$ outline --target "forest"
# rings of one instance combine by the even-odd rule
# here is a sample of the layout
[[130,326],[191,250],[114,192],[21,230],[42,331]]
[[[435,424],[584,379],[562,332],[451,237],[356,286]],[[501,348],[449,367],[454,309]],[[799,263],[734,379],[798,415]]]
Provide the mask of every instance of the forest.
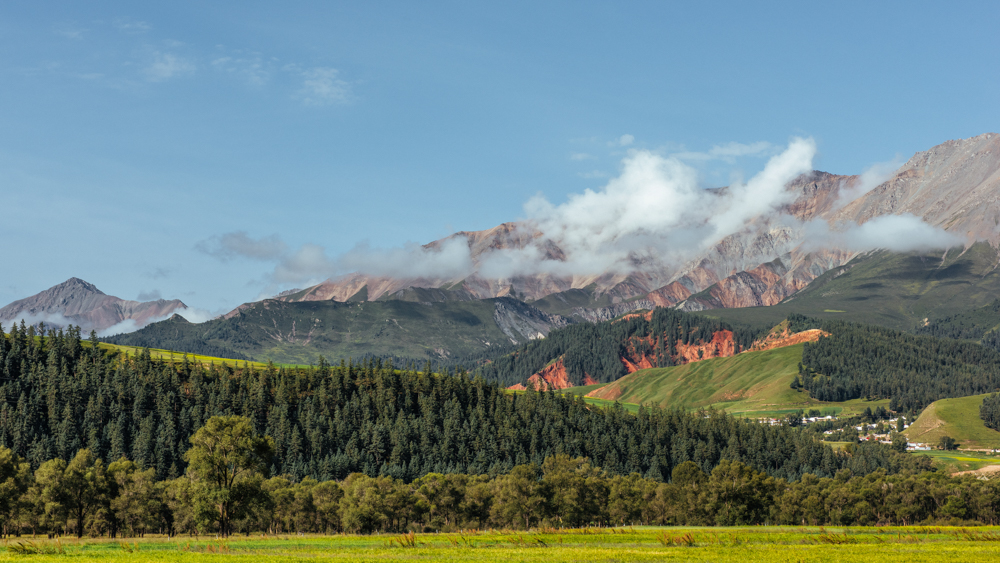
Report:
[[242,534],[427,532],[493,529],[569,528],[642,525],[737,526],[768,524],[793,525],[828,525],[997,524],[1000,520],[1000,481],[908,471],[891,476],[881,469],[863,476],[841,468],[832,479],[806,474],[794,482],[770,476],[741,463],[724,460],[707,473],[690,460],[673,468],[668,483],[634,474],[612,474],[584,459],[560,454],[498,474],[429,473],[413,481],[354,473],[341,480],[320,481],[309,477],[294,482],[285,476],[267,476],[266,466],[274,441],[253,433],[249,418],[214,417],[192,437],[188,471],[181,477],[158,481],[152,468],[145,470],[125,458],[107,464],[83,448],[68,462],[50,459],[32,473],[30,465],[4,446],[0,449],[0,530],[6,536],[28,534],[127,537],[155,534],[204,536]]
[[[805,345],[800,372],[801,384],[813,398],[824,401],[842,401],[859,398],[874,399],[890,399],[890,409],[894,411],[916,413],[937,399],[975,395],[1000,390],[1000,352],[977,344],[958,340],[911,334],[877,326],[827,320],[817,324],[831,335]],[[806,322],[797,318],[797,324],[805,326]]]
[[514,394],[480,377],[393,368],[376,360],[332,366],[323,361],[313,368],[247,368],[150,360],[148,353],[130,357],[100,347],[95,338],[83,342],[77,328],[36,336],[32,327],[13,327],[8,338],[0,339],[0,442],[36,468],[55,457],[69,462],[79,449],[89,449],[97,458],[115,460],[125,457],[164,480],[184,475],[190,436],[213,415],[237,415],[249,417],[256,432],[273,437],[276,446],[269,472],[298,481],[308,476],[320,480],[341,479],[354,472],[411,481],[429,473],[503,474],[522,464],[539,464],[557,453],[587,458],[613,475],[639,474],[654,480],[667,479],[675,466],[690,460],[708,473],[722,460],[739,461],[776,478],[795,480],[807,473],[830,478],[845,467],[861,475],[882,468],[893,474],[919,461],[884,448],[859,449],[853,456],[837,452],[791,427],[760,425],[712,411],[693,413],[677,410],[643,409],[635,416],[618,407],[597,410],[580,399],[547,392]]
[[[94,335],[83,341],[78,327],[39,334],[33,327],[15,326],[0,342],[0,516],[5,534],[33,533],[126,536],[149,533],[356,532],[457,530],[466,528],[648,524],[730,525],[741,524],[908,524],[933,521],[995,523],[1000,512],[1000,488],[992,482],[950,478],[930,472],[930,460],[877,444],[853,444],[838,452],[793,425],[765,425],[710,410],[694,412],[646,408],[633,415],[620,408],[598,408],[553,392],[511,393],[482,377],[396,368],[379,360],[291,369],[222,366],[152,360],[147,352],[131,357],[101,346]],[[244,444],[244,472],[210,469],[205,443]],[[225,426],[242,429],[245,438],[205,440],[204,434]]]

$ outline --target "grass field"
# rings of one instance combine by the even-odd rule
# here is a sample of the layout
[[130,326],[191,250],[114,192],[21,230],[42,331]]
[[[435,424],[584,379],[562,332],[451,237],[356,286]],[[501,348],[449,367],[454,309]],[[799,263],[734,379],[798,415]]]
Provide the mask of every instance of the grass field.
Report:
[[979,408],[987,394],[936,401],[927,407],[918,418],[905,432],[911,442],[923,442],[935,446],[943,436],[948,435],[955,439],[963,449],[989,449],[1000,448],[1000,432],[987,428],[979,416]]
[[[853,414],[863,412],[866,407],[887,406],[888,401],[850,401],[838,403],[828,403],[815,400],[805,392],[791,389],[789,385],[798,372],[798,364],[801,360],[803,344],[757,352],[748,352],[725,358],[717,358],[671,367],[639,370],[601,388],[596,397],[628,403],[687,408],[714,407],[740,416],[761,417],[767,416],[778,417],[801,410],[816,409],[826,414]],[[570,388],[565,391],[579,394],[594,391],[598,386]]]
[[990,454],[985,452],[963,451],[949,451],[934,450],[928,451],[915,452],[911,455],[923,455],[931,458],[937,468],[949,473],[964,471],[974,471],[989,466],[1000,465],[1000,456]]
[[[187,357],[189,362],[196,363],[224,365],[229,365],[235,367],[241,367],[248,365],[258,368],[267,368],[266,363],[230,359],[199,355],[167,350],[155,349],[150,349],[150,357],[155,360],[159,360],[171,362],[182,362],[185,356]],[[144,349],[140,347],[101,343],[99,346],[106,349],[116,350],[129,356],[135,356],[141,354]]]
[[[903,528],[827,528],[773,527],[735,528],[635,528],[525,531],[474,532],[459,534],[431,534],[363,536],[302,536],[237,538],[219,541],[154,538],[124,541],[63,539],[59,541],[19,539],[7,540],[8,551],[0,555],[2,561],[179,561],[186,562],[299,561],[380,561],[469,562],[511,561],[556,563],[563,562],[673,561],[684,562],[746,561],[751,562],[820,562],[883,563],[887,559],[910,562],[964,561],[988,561],[1000,558],[1000,528],[907,527]],[[36,550],[34,554],[15,553]]]

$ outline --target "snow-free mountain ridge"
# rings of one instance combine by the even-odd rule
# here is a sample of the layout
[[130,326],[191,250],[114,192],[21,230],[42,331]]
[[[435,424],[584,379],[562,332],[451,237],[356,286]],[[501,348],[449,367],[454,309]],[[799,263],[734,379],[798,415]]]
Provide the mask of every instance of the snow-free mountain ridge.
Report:
[[[737,233],[729,235],[684,265],[645,264],[628,272],[608,272],[597,275],[560,276],[546,273],[493,279],[476,272],[464,278],[371,276],[358,271],[280,298],[288,301],[413,299],[414,289],[423,289],[422,298],[433,301],[475,299],[514,296],[549,311],[592,321],[609,316],[600,310],[613,306],[615,314],[656,306],[674,306],[691,311],[710,309],[775,305],[797,292],[826,271],[844,265],[857,255],[860,250],[807,242],[806,222],[821,220],[834,230],[889,215],[911,214],[970,243],[980,240],[1000,246],[1000,135],[990,133],[967,139],[950,141],[915,155],[884,182],[863,194],[855,194],[862,181],[859,176],[845,176],[816,171],[802,175],[786,185],[792,199],[775,214],[758,217]],[[548,260],[561,260],[564,254],[559,241],[549,239],[530,224],[509,222],[484,231],[462,231],[424,246],[430,250],[456,239],[465,241],[476,265],[493,251],[539,245]]]
[[126,321],[133,321],[128,328],[133,330],[187,308],[180,300],[159,300],[144,302],[125,300],[105,294],[92,284],[74,277],[66,281],[30,297],[15,301],[0,309],[0,323],[7,323],[25,321],[30,324],[41,322],[53,327],[71,324],[80,326],[85,330],[94,330],[100,333]]

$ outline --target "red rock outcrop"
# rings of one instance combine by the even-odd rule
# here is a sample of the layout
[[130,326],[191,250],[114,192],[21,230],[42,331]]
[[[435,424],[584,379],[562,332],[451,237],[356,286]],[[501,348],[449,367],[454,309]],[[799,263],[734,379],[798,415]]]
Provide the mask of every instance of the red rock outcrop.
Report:
[[[528,384],[534,389],[539,391],[560,390],[575,386],[569,380],[564,363],[562,358],[560,358],[537,373],[528,378]],[[592,385],[598,382],[585,373],[583,385]],[[507,388],[513,390],[524,390],[528,387],[523,384],[517,384]]]
[[[790,346],[804,342],[813,342],[829,334],[816,328],[796,333],[792,333],[786,327],[773,331],[747,349],[740,349],[731,330],[717,330],[709,341],[685,344],[680,340],[675,343],[676,354],[669,359],[673,366],[721,357],[730,357],[746,351],[758,351]],[[632,338],[626,348],[626,355],[620,358],[628,373],[656,367],[659,363],[656,353],[639,352],[638,349],[655,349],[654,337],[648,336],[641,338]],[[559,359],[529,378],[527,383],[537,390],[557,390],[575,386],[569,378],[562,358]],[[588,375],[585,375],[583,385],[590,385],[599,383]],[[508,389],[526,390],[525,384],[516,384]]]

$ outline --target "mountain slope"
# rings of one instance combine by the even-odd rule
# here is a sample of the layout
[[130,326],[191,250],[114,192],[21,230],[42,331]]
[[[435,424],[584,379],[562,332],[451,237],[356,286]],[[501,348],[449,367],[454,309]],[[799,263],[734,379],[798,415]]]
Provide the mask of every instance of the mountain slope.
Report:
[[32,324],[42,321],[51,326],[79,325],[85,330],[104,331],[124,321],[133,321],[136,326],[143,326],[153,320],[166,317],[173,313],[188,308],[179,300],[159,300],[147,302],[129,301],[105,294],[92,284],[77,278],[70,279],[28,298],[15,301],[0,309],[0,322],[7,323],[23,320]]
[[[443,290],[439,299],[478,299],[510,295],[534,304],[542,310],[587,320],[605,319],[609,313],[593,313],[613,306],[616,314],[657,306],[679,307],[688,311],[727,308],[772,306],[797,294],[825,272],[844,265],[858,256],[858,251],[805,243],[804,221],[823,220],[835,229],[860,224],[885,215],[909,213],[965,239],[969,245],[980,240],[996,248],[1000,243],[1000,135],[990,133],[968,139],[950,141],[916,154],[886,181],[862,194],[857,192],[868,188],[858,176],[842,176],[816,171],[800,176],[785,187],[792,200],[775,214],[757,217],[738,232],[727,236],[685,264],[675,265],[646,260],[636,264],[630,272],[608,272],[592,275],[554,275],[549,273],[498,278],[485,277],[478,271],[454,280],[446,277],[402,278],[379,277],[356,273],[331,280],[289,296],[285,300],[381,300],[402,298],[415,287]],[[460,232],[424,246],[435,249],[457,241],[468,246],[472,262],[479,264],[497,250],[535,250],[554,262],[564,258],[561,241],[549,238],[529,223],[506,223],[489,230]],[[723,199],[726,188],[710,192]]]
[[108,339],[117,344],[184,350],[194,342],[201,342],[235,351],[259,360],[306,364],[316,362],[319,355],[334,359],[371,355],[396,356],[417,360],[453,358],[480,353],[487,349],[525,343],[549,333],[552,328],[567,325],[563,317],[551,316],[510,298],[488,300],[429,303],[399,300],[343,303],[332,301],[287,302],[279,300],[267,300],[247,305],[227,317],[195,325],[178,318],[152,324],[137,332]]
[[994,247],[1000,243],[1000,135],[992,132],[967,139],[948,141],[923,152],[917,153],[888,180],[847,205],[833,217],[833,221],[850,221],[862,223],[876,217],[891,214],[911,213],[931,224],[965,236],[971,241],[978,240],[990,242]]
[[[783,255],[789,265],[782,282],[787,288],[778,292],[780,298],[802,287],[822,271],[847,260],[849,255],[839,252],[821,252],[808,255],[790,254],[799,243],[795,228],[762,217],[740,232],[726,237],[699,257],[682,266],[650,262],[630,272],[609,272],[593,275],[520,275],[507,278],[488,278],[477,272],[459,279],[437,278],[392,278],[352,273],[281,298],[288,301],[333,300],[337,301],[403,299],[415,288],[447,290],[437,298],[456,300],[516,296],[546,311],[591,320],[605,320],[606,313],[591,313],[593,309],[615,307],[617,314],[655,306],[671,306],[738,271],[750,270]],[[428,250],[458,241],[467,245],[473,262],[478,264],[496,250],[520,250],[536,246],[546,259],[558,261],[565,257],[559,241],[550,239],[528,223],[505,223],[492,229],[481,231],[463,231],[425,245]],[[842,187],[850,187],[858,181],[857,176],[840,176],[817,171],[799,177],[786,187],[793,201],[781,210],[788,216],[802,222],[832,211]],[[712,192],[721,198],[726,190],[717,190]]]
[[736,309],[715,309],[702,313],[731,322],[773,325],[794,312],[822,319],[841,319],[884,326],[901,330],[914,330],[933,319],[949,316],[961,311],[989,305],[1000,295],[1000,253],[987,242],[979,242],[964,250],[954,249],[946,253],[895,253],[882,250],[859,255],[850,262],[825,273],[801,291],[774,306]]
[[511,352],[493,357],[478,367],[476,371],[487,379],[508,386],[528,383],[537,388],[565,388],[598,383],[608,383],[638,369],[681,364],[708,358],[731,356],[751,348],[765,330],[730,324],[666,308],[658,308],[648,313],[626,315],[618,319],[596,323],[578,323],[550,332],[546,338],[533,341]]
[[680,366],[648,369],[637,371],[592,392],[587,396],[610,400],[666,407],[697,408],[712,405],[722,408],[731,408],[738,412],[774,410],[778,405],[782,408],[810,408],[819,404],[804,392],[791,389],[789,385],[798,372],[798,365],[802,357],[802,344],[763,351],[747,352],[730,357],[693,362]]
[[910,441],[926,443],[935,447],[942,437],[949,436],[957,440],[963,449],[987,448],[993,449],[1000,448],[1000,432],[986,427],[979,415],[979,409],[987,394],[939,400],[929,405],[904,433]]

